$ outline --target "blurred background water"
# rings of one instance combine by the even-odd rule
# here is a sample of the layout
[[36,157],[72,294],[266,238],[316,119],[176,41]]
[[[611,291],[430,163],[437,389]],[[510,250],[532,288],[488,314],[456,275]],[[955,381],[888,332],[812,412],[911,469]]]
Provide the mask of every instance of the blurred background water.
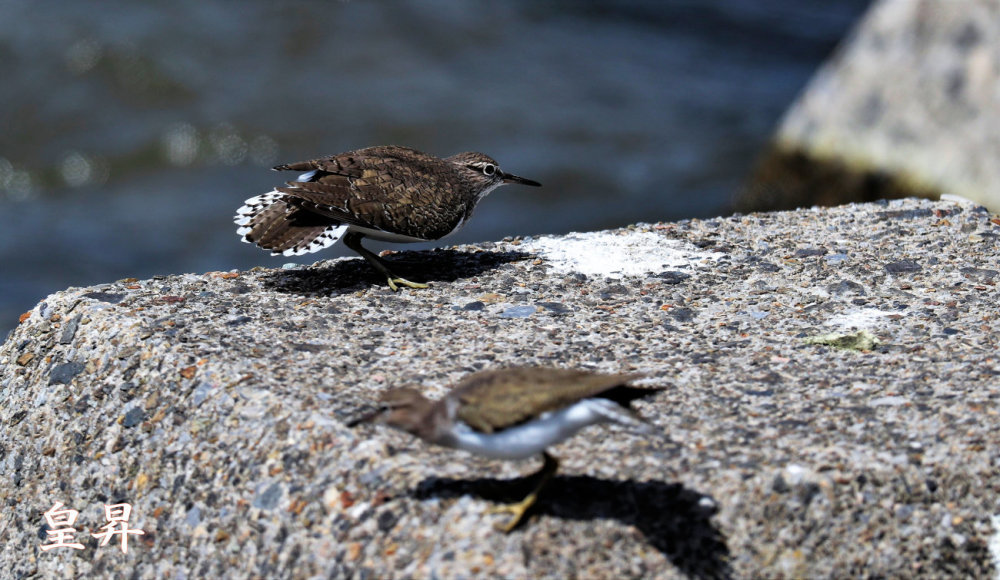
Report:
[[[230,217],[245,198],[269,190],[285,176],[267,170],[270,166],[377,144],[406,145],[441,156],[474,149],[495,157],[504,169],[542,182],[543,188],[505,187],[487,198],[465,229],[440,244],[500,239],[506,235],[556,233],[616,227],[631,223],[722,215],[789,104],[867,6],[867,0],[651,0],[477,2],[457,0],[294,2],[174,0],[170,2],[0,0],[0,337],[17,324],[17,317],[53,291],[132,277],[280,265],[289,261],[240,242]],[[339,247],[298,259],[303,263],[350,253]]]

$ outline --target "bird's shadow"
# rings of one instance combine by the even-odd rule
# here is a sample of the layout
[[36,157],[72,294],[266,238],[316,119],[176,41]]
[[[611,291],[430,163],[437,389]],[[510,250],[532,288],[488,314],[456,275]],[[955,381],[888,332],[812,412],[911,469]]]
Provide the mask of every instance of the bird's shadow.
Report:
[[[588,476],[556,476],[542,491],[531,512],[567,519],[585,520],[602,519],[616,519],[641,531],[650,544],[662,553],[679,569],[692,578],[730,578],[729,550],[723,535],[710,521],[717,510],[715,501],[710,497],[686,488],[682,484],[657,481],[604,480]],[[496,503],[514,503],[525,497],[537,482],[536,474],[514,479],[502,480],[490,478],[474,479],[447,479],[431,477],[419,483],[413,494],[417,499],[446,498],[470,495]]]
[[[383,258],[393,272],[415,282],[454,281],[479,275],[505,264],[532,258],[532,254],[515,251],[489,251],[469,252],[450,249],[436,249],[427,251],[402,251]],[[354,259],[337,261],[315,267],[273,271],[264,280],[265,287],[283,293],[326,296],[354,291],[358,289],[386,283],[385,277],[376,271],[361,257]]]

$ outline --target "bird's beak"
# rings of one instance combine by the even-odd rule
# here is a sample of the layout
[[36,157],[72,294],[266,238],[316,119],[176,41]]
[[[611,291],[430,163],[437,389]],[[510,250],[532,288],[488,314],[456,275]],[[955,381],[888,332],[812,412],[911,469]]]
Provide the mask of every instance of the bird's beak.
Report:
[[531,186],[540,186],[542,185],[538,182],[508,173],[502,173],[501,175],[504,183],[516,183]]
[[349,421],[346,425],[347,427],[352,428],[360,424],[374,422],[382,413],[381,409],[377,408]]

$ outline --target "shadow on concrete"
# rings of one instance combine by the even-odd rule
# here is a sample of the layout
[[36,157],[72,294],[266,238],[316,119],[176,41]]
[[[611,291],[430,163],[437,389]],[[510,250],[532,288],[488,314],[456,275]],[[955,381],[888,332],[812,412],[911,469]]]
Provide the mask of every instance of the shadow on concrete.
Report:
[[[557,476],[544,489],[532,512],[561,518],[578,520],[615,519],[640,530],[652,546],[665,555],[679,570],[694,578],[730,578],[729,551],[722,533],[709,521],[717,510],[711,497],[685,488],[682,484],[657,481],[636,482],[627,480],[614,481],[585,476]],[[535,474],[515,479],[457,479],[427,478],[418,485],[413,495],[418,499],[455,497],[469,495],[497,503],[513,503],[522,499],[535,486]]]
[[[476,276],[505,264],[532,258],[532,254],[521,252],[496,252],[492,251],[470,252],[447,249],[436,249],[427,251],[408,251],[398,252],[383,257],[394,273],[415,282],[453,281]],[[387,287],[385,278],[371,267],[361,257],[350,260],[342,260],[314,267],[274,271],[264,281],[265,287],[280,292],[316,296],[326,296],[350,292],[375,285]]]

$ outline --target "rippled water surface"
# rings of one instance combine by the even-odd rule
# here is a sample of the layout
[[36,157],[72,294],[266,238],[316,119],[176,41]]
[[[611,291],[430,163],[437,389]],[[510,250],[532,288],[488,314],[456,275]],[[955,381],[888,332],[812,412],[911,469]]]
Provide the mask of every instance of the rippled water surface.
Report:
[[[487,198],[467,227],[448,242],[488,240],[515,234],[558,233],[721,214],[786,107],[864,9],[866,1],[808,0],[671,0],[584,2],[466,2],[458,1],[364,2],[49,2],[1,0],[0,17],[0,332],[14,327],[18,316],[52,291],[129,277],[279,265],[286,262],[238,241],[230,217],[244,198],[268,190],[281,179],[269,166],[376,144],[408,145],[440,156],[476,149],[497,158],[503,169],[543,182],[544,188],[505,187]],[[339,246],[301,262],[345,254]]]

